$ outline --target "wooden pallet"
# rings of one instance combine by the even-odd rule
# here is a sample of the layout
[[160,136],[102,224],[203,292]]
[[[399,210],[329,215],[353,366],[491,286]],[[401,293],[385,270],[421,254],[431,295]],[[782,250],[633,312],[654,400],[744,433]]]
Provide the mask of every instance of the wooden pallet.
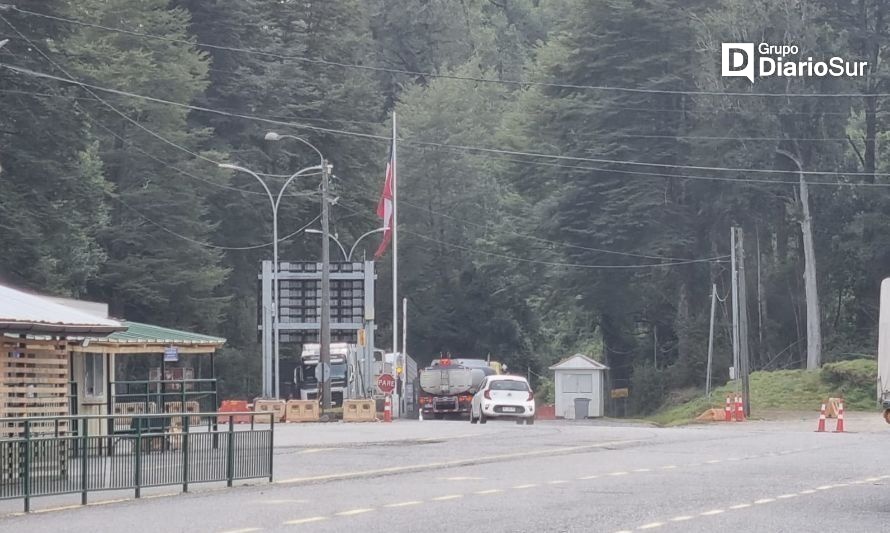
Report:
[[[67,347],[65,341],[51,340],[2,339],[0,343],[0,418],[21,418],[47,416],[65,416],[69,414],[69,371]],[[20,436],[23,431],[23,423],[19,421],[0,423],[0,438],[11,438]],[[56,433],[57,425],[52,422],[31,421],[30,426],[31,435],[36,435]]]

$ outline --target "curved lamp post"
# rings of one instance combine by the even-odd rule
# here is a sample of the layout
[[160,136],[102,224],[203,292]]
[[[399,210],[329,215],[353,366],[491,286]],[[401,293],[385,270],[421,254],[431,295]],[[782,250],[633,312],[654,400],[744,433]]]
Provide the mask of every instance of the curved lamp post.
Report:
[[[267,366],[264,358],[264,380],[263,395],[267,397],[274,395],[275,399],[279,397],[279,334],[277,326],[278,318],[278,281],[279,277],[278,262],[278,216],[280,204],[286,189],[295,179],[312,171],[320,171],[325,172],[327,168],[319,151],[307,141],[294,137],[312,148],[321,157],[320,164],[304,168],[291,175],[285,182],[276,196],[272,192],[264,179],[255,172],[241,166],[223,163],[217,165],[221,168],[242,172],[252,176],[261,184],[268,197],[272,208],[273,220],[273,321],[272,325],[274,344],[273,352],[275,377],[274,388],[272,384],[271,368]],[[281,137],[270,138],[271,133],[266,135],[266,140],[276,140]]]
[[[378,228],[367,232],[361,235],[353,244],[348,253],[346,252],[345,248],[339,240],[333,235],[329,235],[329,238],[335,242],[340,248],[344,258],[347,261],[351,261],[354,252],[357,246],[364,238],[373,234],[382,232],[387,230],[389,228],[383,227],[385,228]],[[323,235],[322,231],[314,229],[306,229],[304,233]]]

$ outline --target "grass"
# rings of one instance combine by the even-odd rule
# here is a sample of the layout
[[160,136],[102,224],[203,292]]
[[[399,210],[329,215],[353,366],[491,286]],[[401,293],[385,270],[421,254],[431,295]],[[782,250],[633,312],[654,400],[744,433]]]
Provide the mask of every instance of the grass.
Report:
[[[870,360],[855,360],[827,365],[821,372],[810,372],[803,370],[788,370],[752,373],[749,382],[752,413],[768,409],[785,410],[817,410],[822,402],[829,397],[837,397],[843,394],[846,400],[846,408],[865,410],[874,409],[875,404],[874,391],[876,364]],[[647,419],[661,425],[672,426],[691,422],[709,408],[723,409],[726,395],[736,391],[733,383],[713,390],[710,401],[702,395],[684,403],[667,406]]]

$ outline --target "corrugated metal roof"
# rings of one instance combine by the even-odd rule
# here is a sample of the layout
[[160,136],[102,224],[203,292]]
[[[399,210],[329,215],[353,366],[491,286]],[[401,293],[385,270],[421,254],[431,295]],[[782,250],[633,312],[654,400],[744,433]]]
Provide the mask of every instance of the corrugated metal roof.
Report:
[[120,343],[174,344],[179,345],[223,345],[227,339],[217,337],[182,331],[164,327],[128,321],[121,323],[127,327],[127,331],[120,331],[113,333],[103,340]]
[[30,332],[39,333],[43,332],[98,333],[105,333],[123,328],[120,322],[90,314],[86,312],[51,301],[49,298],[24,292],[7,286],[0,285],[0,331]]

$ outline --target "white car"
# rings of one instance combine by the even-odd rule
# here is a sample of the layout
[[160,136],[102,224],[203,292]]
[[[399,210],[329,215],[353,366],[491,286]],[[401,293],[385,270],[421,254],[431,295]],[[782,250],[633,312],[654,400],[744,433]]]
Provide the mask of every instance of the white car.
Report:
[[488,418],[506,418],[515,419],[519,425],[524,421],[529,425],[534,423],[535,409],[534,394],[527,380],[521,376],[493,375],[484,378],[472,400],[470,412],[470,422],[474,424],[478,422],[484,424]]

